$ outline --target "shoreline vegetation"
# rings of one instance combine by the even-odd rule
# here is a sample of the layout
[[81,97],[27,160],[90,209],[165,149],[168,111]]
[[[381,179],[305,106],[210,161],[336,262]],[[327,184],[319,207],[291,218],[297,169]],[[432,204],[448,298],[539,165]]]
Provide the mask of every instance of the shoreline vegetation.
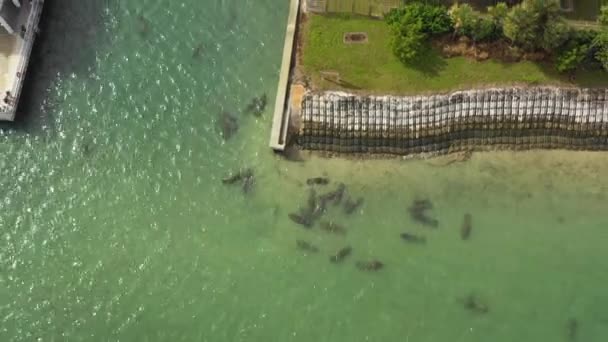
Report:
[[[508,50],[507,40],[502,37],[481,42],[454,31],[426,37],[417,57],[409,63],[396,56],[392,47],[394,31],[386,20],[354,15],[336,14],[324,15],[307,13],[303,15],[300,25],[297,62],[299,77],[304,78],[307,87],[314,91],[341,90],[359,94],[378,94],[405,95],[444,92],[474,88],[521,86],[552,86],[594,88],[608,87],[608,73],[602,70],[598,63],[585,63],[577,56],[572,57],[582,61],[575,67],[561,72],[556,69],[556,52],[538,49],[520,52],[515,59],[497,55],[498,47],[504,51]],[[366,34],[367,42],[359,44],[348,44],[344,42],[344,35],[350,32],[362,32]],[[563,48],[573,50],[574,55],[580,54],[578,46]]]

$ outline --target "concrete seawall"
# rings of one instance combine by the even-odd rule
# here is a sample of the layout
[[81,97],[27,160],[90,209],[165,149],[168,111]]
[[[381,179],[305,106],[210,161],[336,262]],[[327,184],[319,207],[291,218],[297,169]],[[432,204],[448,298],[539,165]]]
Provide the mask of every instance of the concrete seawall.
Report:
[[271,136],[269,144],[272,149],[276,151],[283,151],[286,145],[287,133],[289,127],[290,109],[288,105],[289,88],[289,84],[292,68],[293,52],[297,28],[297,24],[300,6],[300,0],[290,0],[290,5],[281,67],[276,98],[272,125]]
[[397,97],[393,96],[358,96],[346,93],[330,92],[305,95],[302,104],[301,122],[297,139],[299,145],[305,149],[347,153],[377,153],[407,155],[422,153],[447,153],[488,147],[518,149],[549,148],[608,150],[608,90],[556,88],[518,88],[514,89],[490,89],[463,91],[442,95]]

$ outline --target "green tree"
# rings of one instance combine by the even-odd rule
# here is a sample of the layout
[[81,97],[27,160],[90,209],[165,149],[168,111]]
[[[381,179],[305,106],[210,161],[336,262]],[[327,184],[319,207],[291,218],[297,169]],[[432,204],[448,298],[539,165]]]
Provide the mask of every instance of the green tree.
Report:
[[578,45],[564,52],[558,56],[556,63],[556,67],[559,72],[570,72],[575,70],[582,65],[589,55],[591,48],[589,45]]
[[456,34],[466,36],[472,39],[476,42],[490,39],[498,37],[498,33],[497,26],[494,20],[483,16],[477,11],[467,4],[460,5],[455,3],[451,8],[449,12],[453,22]]
[[541,48],[549,52],[565,43],[571,33],[571,31],[561,15],[559,3],[555,0],[524,0],[522,4],[513,7],[505,19],[503,28],[505,36],[515,44],[527,50],[533,50]]
[[416,60],[425,48],[425,42],[427,35],[422,30],[422,25],[420,21],[415,21],[401,28],[396,28],[396,30],[393,34],[391,40],[391,48],[400,61],[407,64]]
[[412,62],[418,58],[422,52],[428,49],[427,38],[432,35],[436,35],[446,33],[452,30],[452,21],[444,7],[429,5],[422,3],[414,3],[401,7],[403,8],[393,10],[386,15],[386,20],[391,29],[391,39],[390,44],[394,54],[404,63],[408,63]]
[[593,43],[593,47],[596,49],[595,56],[596,60],[600,63],[605,70],[608,71],[608,28],[604,28],[603,31],[596,36]]
[[608,26],[608,5],[606,6],[602,6],[601,9],[600,14],[598,18],[598,22],[602,25],[604,26]]

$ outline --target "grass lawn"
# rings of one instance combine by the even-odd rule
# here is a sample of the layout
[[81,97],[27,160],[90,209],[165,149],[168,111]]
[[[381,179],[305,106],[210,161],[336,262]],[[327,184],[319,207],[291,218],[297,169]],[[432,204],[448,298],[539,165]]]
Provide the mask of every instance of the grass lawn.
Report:
[[[559,74],[552,65],[529,62],[505,63],[491,60],[479,62],[462,57],[444,58],[436,51],[432,51],[423,59],[424,63],[414,66],[405,66],[393,55],[389,46],[390,36],[388,26],[384,21],[358,17],[309,15],[304,25],[303,36],[303,53],[300,60],[304,72],[312,78],[315,89],[345,89],[320,77],[319,71],[333,71],[338,72],[342,81],[348,85],[347,90],[375,93],[404,94],[444,91],[484,86],[502,86],[532,84],[572,85],[567,76]],[[608,73],[596,71],[581,71],[576,74],[576,85],[583,87],[608,87]],[[343,36],[344,32],[366,32],[370,41],[366,44],[343,44]]]

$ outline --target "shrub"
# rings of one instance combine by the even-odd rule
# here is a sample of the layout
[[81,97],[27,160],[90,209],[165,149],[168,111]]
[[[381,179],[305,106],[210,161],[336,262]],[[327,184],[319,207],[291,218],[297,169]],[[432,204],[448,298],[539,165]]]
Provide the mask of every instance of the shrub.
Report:
[[487,9],[488,13],[497,26],[501,27],[503,25],[504,21],[508,14],[509,10],[508,6],[504,2],[500,2],[494,6],[489,6]]
[[534,50],[540,47],[548,52],[561,46],[569,37],[571,31],[561,15],[559,3],[555,0],[524,0],[522,4],[513,7],[505,19],[503,28],[505,36],[511,40],[514,44],[518,45],[527,50]]
[[608,29],[604,29],[603,31],[596,36],[593,42],[593,46],[595,50],[595,58],[602,66],[608,72]]
[[598,18],[598,22],[602,25],[604,26],[608,26],[608,5],[606,6],[602,6],[601,9],[600,14]]
[[390,11],[386,17],[386,21],[390,25],[392,37],[391,38],[391,48],[400,61],[407,63],[414,61],[427,47],[426,41],[428,36],[446,33],[452,31],[452,21],[444,7],[428,5],[421,3],[412,3],[401,8]]
[[[392,10],[387,16],[387,22],[392,25],[403,20],[403,18],[412,17],[420,21],[422,26],[422,32],[432,35],[436,35],[446,33],[452,31],[453,27],[451,19],[444,6],[438,6],[422,3],[415,2],[404,6],[402,8]],[[411,19],[406,19],[406,22],[411,22]]]
[[403,23],[404,25],[399,26],[397,25],[391,26],[392,35],[391,40],[391,48],[393,52],[398,58],[402,62],[407,64],[417,59],[417,58],[425,48],[425,41],[427,36],[423,31],[421,22],[416,20],[410,23]]
[[556,67],[559,72],[573,71],[583,64],[589,55],[591,49],[589,45],[578,45],[564,52],[558,56],[556,63]]
[[494,6],[489,6],[487,9],[488,13],[493,21],[496,28],[496,35],[499,37],[504,35],[502,27],[503,29],[504,22],[507,16],[509,11],[509,7],[504,2],[500,2]]
[[456,4],[450,8],[450,15],[454,24],[454,29],[457,34],[470,37],[474,42],[499,38],[498,30],[495,21],[489,18],[484,17],[478,12],[473,9],[470,5],[466,4],[462,5]]

